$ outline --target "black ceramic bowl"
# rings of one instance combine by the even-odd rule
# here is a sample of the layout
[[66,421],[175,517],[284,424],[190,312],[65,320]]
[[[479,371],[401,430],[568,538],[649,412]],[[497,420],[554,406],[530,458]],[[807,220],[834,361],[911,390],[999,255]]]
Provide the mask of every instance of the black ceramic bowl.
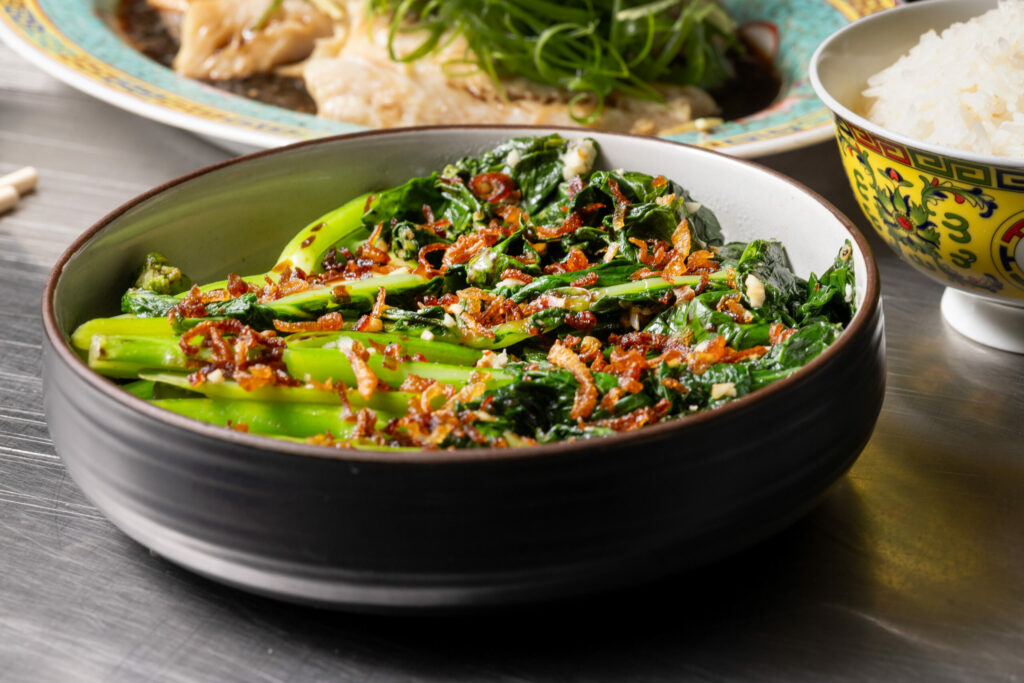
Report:
[[228,584],[290,600],[361,610],[435,610],[520,602],[572,595],[655,577],[712,560],[779,531],[815,504],[854,461],[871,434],[884,394],[884,339],[877,270],[864,237],[828,203],[780,175],[735,158],[654,139],[593,133],[602,150],[598,165],[665,175],[679,182],[718,214],[729,240],[773,236],[784,240],[799,274],[825,268],[846,239],[854,245],[859,311],[837,343],[793,376],[714,411],[597,440],[506,450],[394,453],[343,451],[273,440],[189,420],[154,407],[91,372],[66,343],[68,333],[87,318],[110,314],[144,253],[159,250],[201,282],[232,272],[262,272],[296,228],[355,195],[398,183],[513,135],[538,134],[536,129],[479,127],[396,130],[334,138],[261,153],[204,169],[136,198],[91,228],[64,254],[47,283],[43,302],[46,412],[55,446],[81,490],[125,533],[174,562]]

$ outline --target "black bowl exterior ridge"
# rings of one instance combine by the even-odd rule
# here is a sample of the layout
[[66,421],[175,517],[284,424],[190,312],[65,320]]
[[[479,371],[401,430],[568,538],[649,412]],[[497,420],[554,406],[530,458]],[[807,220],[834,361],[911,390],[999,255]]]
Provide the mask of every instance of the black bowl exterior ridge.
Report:
[[[610,587],[637,575],[651,578],[715,559],[782,528],[805,510],[853,463],[878,415],[884,389],[884,343],[880,312],[866,329],[864,345],[847,344],[829,366],[772,403],[680,431],[680,438],[636,442],[628,451],[598,440],[571,457],[431,464],[344,462],[247,449],[178,430],[94,393],[47,351],[47,415],[64,415],[50,430],[73,478],[105,514],[132,537],[177,563],[261,592],[323,604],[380,609],[423,608],[533,600]],[[738,435],[738,443],[723,451],[721,434]],[[843,411],[834,408],[835,387],[842,387]]]
[[[884,336],[877,275],[865,240],[844,218],[838,217],[865,262],[866,291],[856,320],[831,349],[793,377],[717,411],[616,437],[538,448],[538,457],[496,453],[372,455],[331,451],[324,457],[298,457],[296,451],[311,450],[208,426],[194,427],[122,393],[106,380],[90,374],[65,346],[63,336],[74,323],[62,296],[84,306],[59,279],[79,285],[100,257],[94,249],[76,262],[94,240],[145,241],[146,234],[132,234],[134,219],[148,226],[145,205],[163,199],[161,190],[117,213],[78,243],[57,268],[44,296],[46,410],[55,445],[81,489],[121,530],[156,552],[199,573],[254,591],[296,601],[361,610],[436,610],[537,600],[603,589],[705,563],[780,530],[812,506],[852,464],[867,441],[879,413],[884,390]],[[265,153],[217,168],[230,171],[248,163],[256,175],[268,172],[266,162],[304,160],[326,169],[325,151],[344,148],[349,139],[341,138]],[[638,144],[640,153],[672,149],[729,165],[751,165],[716,154],[661,142],[608,135],[609,143]],[[509,135],[509,128],[477,128],[469,145]],[[351,136],[358,139],[416,135],[407,131]],[[433,129],[419,132],[428,141],[451,131]],[[164,191],[205,180],[202,172]]]

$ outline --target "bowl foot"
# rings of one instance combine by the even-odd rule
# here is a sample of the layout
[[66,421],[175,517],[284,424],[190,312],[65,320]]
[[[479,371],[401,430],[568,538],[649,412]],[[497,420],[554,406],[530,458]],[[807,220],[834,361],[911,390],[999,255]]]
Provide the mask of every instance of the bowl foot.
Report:
[[977,342],[998,349],[1015,353],[1024,354],[1024,307],[998,303],[982,297],[966,293],[947,287],[941,300],[941,308],[944,318],[956,331]]

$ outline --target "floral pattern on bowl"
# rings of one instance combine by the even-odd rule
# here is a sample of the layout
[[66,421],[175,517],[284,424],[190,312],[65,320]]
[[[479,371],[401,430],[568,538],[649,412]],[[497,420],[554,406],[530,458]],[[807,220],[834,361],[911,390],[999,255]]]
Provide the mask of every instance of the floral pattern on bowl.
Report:
[[841,157],[859,205],[878,233],[904,260],[926,274],[955,287],[972,292],[1024,300],[1024,170],[968,162],[909,147],[878,136],[838,117],[836,123]]
[[929,0],[865,17],[827,37],[811,59],[810,76],[815,92],[833,113],[841,159],[857,202],[876,232],[907,264],[947,287],[941,298],[941,312],[951,327],[970,339],[1001,350],[1024,353],[1024,160],[926,144],[874,123],[862,114],[868,107],[863,95],[869,77],[889,66],[914,46],[922,34],[968,20],[996,7],[997,0]]

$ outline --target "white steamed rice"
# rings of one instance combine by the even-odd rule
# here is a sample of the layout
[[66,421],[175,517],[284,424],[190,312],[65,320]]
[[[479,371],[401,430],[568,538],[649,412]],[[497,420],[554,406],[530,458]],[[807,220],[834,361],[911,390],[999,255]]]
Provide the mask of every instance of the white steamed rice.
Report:
[[919,43],[893,65],[871,77],[863,96],[875,99],[865,114],[869,120],[890,130],[924,142],[986,154],[1024,159],[1024,0],[1001,0],[997,8],[967,22],[955,24],[938,35],[932,30],[922,36]]

